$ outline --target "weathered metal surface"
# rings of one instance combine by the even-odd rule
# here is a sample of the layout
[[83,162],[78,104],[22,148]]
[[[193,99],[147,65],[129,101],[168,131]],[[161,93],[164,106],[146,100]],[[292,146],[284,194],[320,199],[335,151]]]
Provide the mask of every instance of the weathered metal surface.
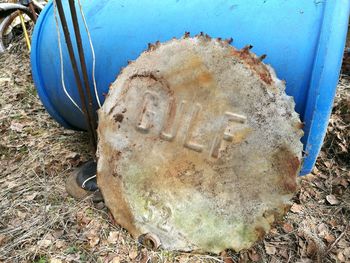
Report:
[[150,45],[149,50],[125,68],[111,87],[107,99],[99,112],[98,183],[107,204],[117,222],[128,230],[135,238],[149,234],[166,249],[187,251],[194,250],[218,253],[227,248],[238,250],[249,247],[269,230],[276,217],[283,215],[296,188],[296,176],[300,167],[302,145],[300,141],[302,134],[300,119],[294,109],[293,99],[284,93],[285,83],[277,79],[273,70],[250,52],[250,46],[238,51],[224,41],[201,35],[191,38],[186,33],[183,39]]

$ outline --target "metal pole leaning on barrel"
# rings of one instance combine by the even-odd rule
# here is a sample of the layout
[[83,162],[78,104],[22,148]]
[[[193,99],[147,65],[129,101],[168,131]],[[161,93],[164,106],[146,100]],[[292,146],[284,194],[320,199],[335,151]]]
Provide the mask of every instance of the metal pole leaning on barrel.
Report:
[[[78,22],[77,14],[75,6],[75,0],[69,0],[69,5],[75,34],[77,47],[80,61],[80,65],[82,70],[83,80],[88,101],[88,113],[90,114],[92,123],[93,130],[96,131],[96,124],[95,116],[93,112],[93,105],[91,92],[90,85],[88,79],[87,70],[84,51],[83,49],[82,42],[79,25]],[[97,141],[97,139],[96,132],[94,134]]]
[[[89,105],[87,105],[85,98],[85,94],[82,87],[83,86],[81,81],[73,48],[68,27],[61,0],[55,0],[57,7],[58,12],[63,30],[68,51],[73,70],[75,79],[79,93],[80,98],[83,112],[87,125],[90,141],[92,145],[94,152],[96,151],[97,140],[97,136],[95,126],[94,118],[92,110],[92,105],[91,94],[89,88],[89,86],[85,86],[86,92],[89,98]],[[73,25],[78,22],[73,20],[77,18],[75,14],[74,18],[72,13]],[[81,63],[84,56],[80,56],[82,51],[80,49],[79,54]],[[79,38],[81,42],[80,33],[79,31],[74,33],[75,35],[79,34]],[[78,49],[83,47],[78,44]],[[76,31],[76,26],[74,26],[74,30]],[[86,66],[85,68],[85,75],[86,73]],[[82,69],[84,68],[82,64]],[[83,64],[85,65],[85,61]],[[85,76],[84,81],[85,83]],[[83,72],[84,75],[84,69]]]

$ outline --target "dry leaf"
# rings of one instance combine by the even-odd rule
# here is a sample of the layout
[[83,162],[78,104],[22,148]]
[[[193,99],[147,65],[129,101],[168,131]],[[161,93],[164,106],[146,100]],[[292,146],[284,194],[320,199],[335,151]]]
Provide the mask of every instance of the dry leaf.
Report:
[[28,214],[20,211],[17,211],[17,214],[18,218],[23,219],[25,219],[27,215]]
[[321,223],[317,228],[318,231],[318,235],[321,237],[325,237],[325,236],[328,232],[328,228],[326,224],[325,223]]
[[277,259],[277,257],[272,256],[269,262],[270,263],[280,263],[279,259]]
[[343,186],[345,188],[347,188],[349,185],[348,181],[346,179],[342,178],[341,177],[340,182],[339,184]]
[[250,251],[248,251],[248,255],[251,261],[252,260],[253,262],[257,262],[260,261],[261,258],[259,254],[254,250]]
[[247,252],[241,252],[239,256],[239,261],[237,262],[242,263],[247,263],[249,261]]
[[273,236],[279,235],[279,233],[277,229],[278,228],[271,228],[270,232],[268,233]]
[[0,80],[0,84],[3,84],[11,81],[11,78],[7,77],[1,77]]
[[90,237],[89,240],[89,244],[91,248],[92,246],[92,248],[96,246],[99,242],[100,241],[99,237],[95,236],[94,237]]
[[70,152],[70,153],[66,155],[66,159],[72,166],[76,166],[80,164],[81,158],[80,154],[79,154],[75,152]]
[[348,150],[346,146],[341,143],[338,143],[338,146],[340,146],[342,152],[348,152]]
[[281,249],[278,254],[282,256],[283,258],[288,259],[289,257],[288,251],[285,247],[285,249]]
[[346,248],[345,248],[343,252],[344,256],[348,258],[349,260],[350,258],[350,247]]
[[31,201],[34,200],[37,195],[38,194],[34,192],[34,193],[31,194],[24,197],[26,198],[23,198],[27,201]]
[[329,224],[333,227],[337,227],[338,225],[337,221],[334,219],[332,219],[328,221],[328,225]]
[[114,257],[111,261],[108,262],[111,263],[120,263],[121,262],[120,257],[116,256],[118,257]]
[[148,255],[147,250],[148,249],[143,249],[142,256],[140,262],[141,263],[150,263],[152,258]]
[[337,254],[337,258],[338,258],[340,262],[346,262],[346,259],[342,252],[341,251]]
[[107,242],[111,244],[115,244],[118,241],[119,237],[119,232],[115,231],[111,231],[113,232],[110,232],[108,238],[107,237]]
[[83,212],[81,211],[77,213],[76,216],[77,220],[80,225],[86,225],[90,223],[91,222],[91,218],[90,218]]
[[339,248],[341,248],[345,249],[349,247],[349,244],[347,240],[343,238],[341,239],[340,240],[337,244]]
[[64,232],[64,230],[60,229],[55,230],[52,234],[53,240],[56,240],[63,236]]
[[314,263],[314,261],[310,259],[304,258],[306,259],[302,259],[298,261],[295,262],[297,263]]
[[190,259],[189,258],[188,256],[181,256],[178,260],[179,263],[188,263]]
[[60,249],[66,246],[66,242],[63,240],[57,240],[55,243],[55,247],[59,249]]
[[325,240],[329,243],[333,243],[335,241],[335,237],[331,234],[327,233],[324,237]]
[[74,253],[76,254],[71,254],[65,257],[65,262],[81,262],[81,257],[79,253]]
[[325,166],[328,168],[329,168],[333,165],[328,161],[324,161]]
[[41,240],[37,242],[37,245],[42,248],[48,248],[50,245],[51,247],[52,241],[48,239],[43,239],[45,240]]
[[11,130],[17,132],[22,132],[24,127],[24,125],[20,123],[12,121],[10,127]]
[[133,250],[129,251],[129,258],[133,260],[134,258],[135,260],[138,255],[138,253],[135,249],[131,249]]
[[66,159],[71,159],[75,160],[79,158],[80,158],[80,154],[79,154],[75,152],[70,152],[70,153],[66,155]]
[[325,189],[324,185],[322,181],[314,181],[314,183],[320,190],[324,190]]
[[317,247],[315,243],[311,240],[310,240],[307,245],[307,247],[306,252],[309,257],[312,257],[316,255],[317,251]]
[[328,195],[326,196],[326,200],[327,200],[329,204],[334,205],[336,205],[340,203],[340,202],[335,196],[331,194],[332,195]]
[[96,205],[95,203],[95,208],[99,210],[102,210],[106,207],[104,202],[102,200],[100,203],[99,201]]
[[224,258],[224,261],[222,262],[227,263],[233,263],[235,262],[231,259],[233,258],[228,257]]
[[0,235],[0,246],[5,243],[6,237],[5,235],[1,234]]
[[287,223],[284,223],[282,227],[285,233],[291,233],[294,229],[294,228],[291,224]]
[[228,251],[224,251],[219,255],[223,258],[223,262],[226,263],[234,263],[232,259],[227,252]]
[[276,253],[276,247],[265,242],[265,250],[268,255],[275,255]]
[[55,258],[53,258],[48,261],[51,263],[62,263],[62,260]]
[[291,208],[291,210],[290,208],[291,212],[296,213],[301,213],[303,210],[303,206],[298,204],[294,203]]
[[312,174],[317,175],[318,175],[320,171],[319,170],[316,166],[315,166],[312,171]]

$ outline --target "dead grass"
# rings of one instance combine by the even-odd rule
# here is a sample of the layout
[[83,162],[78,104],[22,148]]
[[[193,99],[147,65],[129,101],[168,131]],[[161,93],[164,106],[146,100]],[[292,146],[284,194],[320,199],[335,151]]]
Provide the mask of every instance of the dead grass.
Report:
[[350,133],[350,79],[344,75],[341,79],[325,143],[313,174],[300,179],[300,189],[294,199],[292,209],[285,217],[285,221],[272,229],[268,236],[251,249],[238,254],[228,251],[221,256],[183,254],[164,251],[154,252],[139,246],[123,229],[113,225],[109,213],[102,203],[94,203],[91,198],[78,202],[67,196],[64,187],[64,181],[72,169],[91,157],[88,151],[87,137],[85,133],[69,131],[58,126],[48,115],[39,100],[32,82],[30,73],[29,58],[23,43],[19,43],[9,52],[0,57],[0,184],[0,262],[177,262],[350,262],[350,229],[349,225],[350,211],[350,160],[349,155]]

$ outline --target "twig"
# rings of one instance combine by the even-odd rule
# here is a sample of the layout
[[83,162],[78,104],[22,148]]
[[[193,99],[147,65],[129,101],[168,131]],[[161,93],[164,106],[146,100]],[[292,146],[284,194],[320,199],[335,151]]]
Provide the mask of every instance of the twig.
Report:
[[335,241],[334,241],[326,252],[326,254],[330,253],[331,251],[334,247],[346,233],[349,225],[349,222],[348,222],[344,230]]

